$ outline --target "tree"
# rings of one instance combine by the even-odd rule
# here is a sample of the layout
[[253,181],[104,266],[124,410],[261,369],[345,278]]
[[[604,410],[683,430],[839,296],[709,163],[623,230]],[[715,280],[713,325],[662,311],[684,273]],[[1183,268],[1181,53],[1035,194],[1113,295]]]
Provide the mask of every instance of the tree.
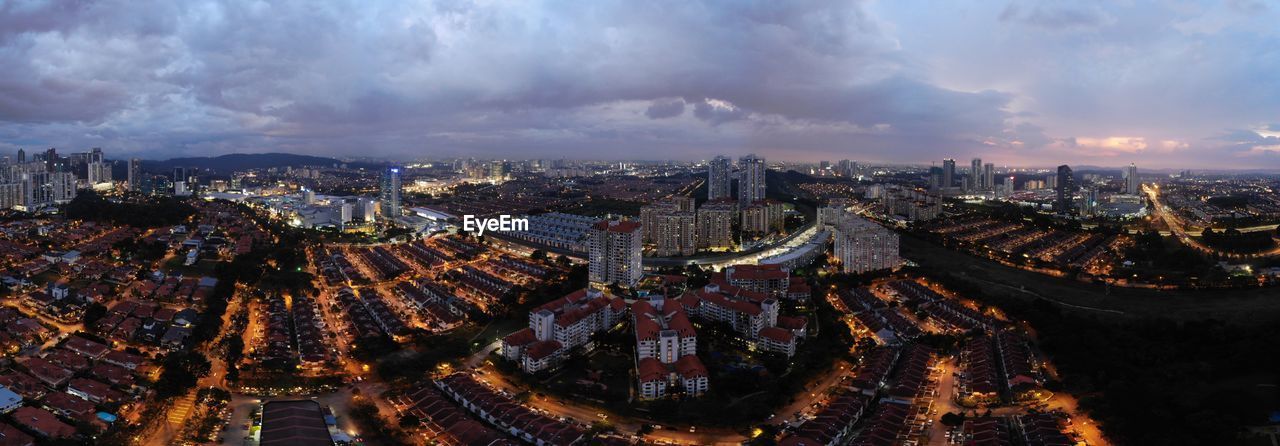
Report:
[[409,429],[420,425],[421,421],[419,418],[411,414],[406,413],[399,418],[398,423],[401,428]]
[[87,327],[92,325],[106,315],[108,308],[100,303],[93,302],[86,308],[82,318],[83,323]]
[[947,426],[956,426],[960,425],[964,422],[965,418],[964,414],[960,414],[949,412],[941,416],[940,421],[943,424]]
[[163,362],[163,370],[159,379],[156,384],[156,394],[162,398],[171,397],[184,394],[196,385],[199,379],[209,373],[211,365],[207,358],[198,352],[187,350],[173,352],[167,355]]

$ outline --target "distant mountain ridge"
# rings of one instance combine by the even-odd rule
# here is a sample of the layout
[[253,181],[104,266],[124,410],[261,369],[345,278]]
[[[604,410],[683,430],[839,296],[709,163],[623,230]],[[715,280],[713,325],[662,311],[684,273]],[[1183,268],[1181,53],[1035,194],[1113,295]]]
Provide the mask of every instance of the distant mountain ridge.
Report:
[[[213,157],[190,157],[176,158],[160,161],[147,160],[142,163],[145,170],[165,170],[177,167],[189,167],[210,169],[222,173],[241,170],[308,166],[331,167],[345,163],[334,158],[283,153],[262,153],[258,154],[230,154]],[[351,167],[375,167],[373,163],[357,162],[347,164]]]

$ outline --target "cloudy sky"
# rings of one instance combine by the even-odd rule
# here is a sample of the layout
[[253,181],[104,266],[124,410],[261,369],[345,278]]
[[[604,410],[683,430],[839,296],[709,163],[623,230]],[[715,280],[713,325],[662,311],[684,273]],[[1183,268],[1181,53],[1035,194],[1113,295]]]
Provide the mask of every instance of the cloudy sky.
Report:
[[271,2],[0,0],[0,152],[55,147],[67,152],[102,146],[112,156],[166,157],[266,151],[398,158],[457,156],[525,158],[692,159],[757,152],[773,159],[921,162],[978,156],[1001,165],[1041,166],[1060,163],[1188,168],[1280,168],[1280,3],[1258,0],[1189,1],[1081,0],[1050,2],[989,0],[795,1],[450,1],[275,1]]

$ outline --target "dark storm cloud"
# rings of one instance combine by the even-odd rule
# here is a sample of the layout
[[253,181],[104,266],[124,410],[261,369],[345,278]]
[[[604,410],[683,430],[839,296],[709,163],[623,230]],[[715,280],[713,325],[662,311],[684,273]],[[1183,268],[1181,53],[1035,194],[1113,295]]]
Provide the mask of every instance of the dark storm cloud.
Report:
[[651,119],[659,119],[675,117],[680,115],[684,112],[685,106],[683,99],[675,98],[677,99],[668,99],[653,101],[651,105],[645,110],[645,115]]
[[[1279,64],[1272,33],[1233,22],[1268,12],[1243,0],[1207,13],[1143,5],[1076,2],[957,3],[928,8],[903,2],[547,2],[219,2],[197,1],[4,2],[0,8],[0,148],[58,146],[72,151],[99,145],[115,153],[163,156],[277,150],[323,154],[400,157],[443,156],[690,158],[755,151],[774,158],[858,158],[889,161],[920,161],[997,151],[1012,162],[1042,159],[1045,155],[1088,156],[1089,144],[1064,144],[1072,136],[1108,147],[1193,147],[1224,128],[1252,128],[1280,103],[1280,91],[1271,74]],[[1210,110],[1217,119],[1198,119],[1196,110]],[[1054,63],[1033,63],[1051,53]],[[1017,40],[994,42],[1010,32]],[[1224,86],[1207,95],[1205,85]]]

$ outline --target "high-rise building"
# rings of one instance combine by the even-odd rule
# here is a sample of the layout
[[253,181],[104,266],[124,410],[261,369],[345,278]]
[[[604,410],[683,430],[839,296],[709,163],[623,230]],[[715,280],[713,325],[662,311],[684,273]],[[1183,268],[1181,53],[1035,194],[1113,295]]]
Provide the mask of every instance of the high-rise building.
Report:
[[136,157],[129,160],[127,168],[127,178],[129,189],[133,191],[140,191],[142,187],[143,176],[142,171],[142,161]]
[[390,167],[384,170],[381,180],[380,187],[380,198],[381,212],[384,218],[392,218],[400,216],[401,212],[401,176],[399,167]]
[[988,191],[995,190],[994,164],[990,163],[983,164],[982,185],[981,190]]
[[846,210],[840,210],[835,218],[833,240],[833,254],[839,260],[843,273],[858,273],[897,268],[901,263],[899,255],[899,239],[897,234],[873,222]]
[[702,207],[697,210],[697,243],[699,248],[717,250],[725,250],[732,249],[735,244],[733,238],[732,226],[737,215],[737,207],[735,202],[730,199],[726,198],[705,203]]
[[940,188],[952,188],[955,184],[955,174],[956,176],[955,160],[949,158],[943,160],[942,174]]
[[751,154],[741,158],[739,162],[740,175],[739,184],[739,205],[744,208],[755,202],[765,198],[766,190],[766,163],[764,158]]
[[697,248],[696,237],[697,228],[693,197],[675,196],[642,207],[640,211],[640,220],[644,242],[656,244],[655,256],[682,256],[695,254]]
[[722,156],[717,156],[708,163],[708,200],[714,200],[732,197],[731,182],[731,161],[728,157]]
[[695,213],[691,211],[681,211],[672,209],[654,216],[655,231],[654,231],[655,255],[660,257],[673,256],[686,256],[693,255],[696,251],[697,246],[696,239],[696,222]]
[[1060,214],[1071,214],[1074,210],[1074,194],[1078,189],[1071,168],[1067,165],[1062,165],[1057,168],[1056,182],[1055,184],[1056,198],[1054,204],[1054,210]]
[[107,162],[99,160],[89,162],[86,167],[87,177],[86,176],[87,183],[91,186],[112,182],[112,165]]
[[1126,191],[1127,195],[1138,195],[1140,192],[1141,184],[1136,165],[1132,163],[1125,169]]
[[640,279],[643,273],[641,264],[642,246],[641,224],[635,221],[619,220],[600,220],[587,233],[589,257],[589,279],[591,283],[603,286],[616,283],[626,286],[634,286]]
[[338,208],[339,218],[339,222],[343,224],[349,223],[353,218],[353,207],[352,203],[347,201],[343,201]]
[[969,182],[969,187],[971,191],[977,191],[984,190],[982,171],[983,164],[981,158],[972,158],[971,163]]
[[741,222],[740,229],[745,234],[761,235],[781,230],[784,222],[783,208],[782,203],[775,200],[761,200],[741,209]]
[[1099,201],[1098,198],[1098,189],[1091,186],[1085,190],[1082,199],[1081,208],[1084,215],[1091,216],[1095,215],[1097,213]]
[[69,172],[56,172],[49,175],[49,179],[52,190],[52,198],[55,204],[62,204],[70,202],[75,198],[77,190],[76,187],[76,178],[74,174]]
[[20,206],[25,206],[23,183],[15,182],[0,184],[0,209],[11,209]]
[[19,149],[17,153],[17,162],[20,163],[25,163],[26,161],[26,154],[24,149]]
[[361,199],[358,201],[360,214],[362,220],[367,223],[371,223],[376,219],[377,211],[377,202],[370,199]]

